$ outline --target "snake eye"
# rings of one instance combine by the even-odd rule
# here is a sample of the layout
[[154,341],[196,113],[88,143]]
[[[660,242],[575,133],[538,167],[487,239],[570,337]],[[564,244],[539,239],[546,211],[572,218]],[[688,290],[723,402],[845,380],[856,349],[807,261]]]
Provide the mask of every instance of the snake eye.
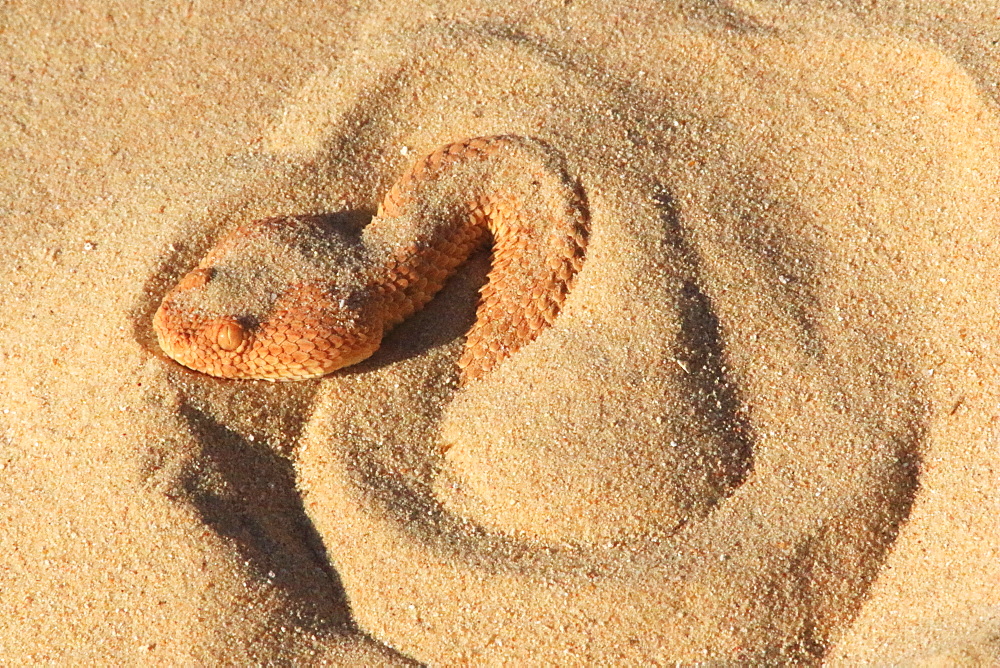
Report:
[[245,340],[245,331],[242,325],[237,322],[231,320],[227,320],[219,323],[214,337],[216,342],[222,350],[231,351],[236,350]]

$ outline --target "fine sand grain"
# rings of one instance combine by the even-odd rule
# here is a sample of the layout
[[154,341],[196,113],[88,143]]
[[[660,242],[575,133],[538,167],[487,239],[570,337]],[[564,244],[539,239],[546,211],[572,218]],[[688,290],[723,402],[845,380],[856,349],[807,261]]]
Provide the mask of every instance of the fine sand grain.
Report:
[[[7,3],[0,11],[0,213],[4,222],[0,296],[0,662],[77,664],[600,665],[777,663],[987,665],[1000,662],[1000,449],[997,316],[1000,266],[1000,16],[988,4],[927,2],[872,9],[872,3],[574,2],[341,4],[319,9],[286,1],[264,11],[212,3],[175,3],[160,12],[122,4]],[[317,382],[281,383],[213,380],[165,359],[152,332],[151,317],[164,293],[224,234],[245,220],[287,214],[332,214],[348,228],[366,225],[386,190],[416,157],[457,139],[496,134],[534,136],[558,150],[586,196],[592,232],[583,268],[554,326],[482,379],[459,389],[457,363],[489,262],[485,252],[469,261],[427,308],[394,330],[370,360]]]

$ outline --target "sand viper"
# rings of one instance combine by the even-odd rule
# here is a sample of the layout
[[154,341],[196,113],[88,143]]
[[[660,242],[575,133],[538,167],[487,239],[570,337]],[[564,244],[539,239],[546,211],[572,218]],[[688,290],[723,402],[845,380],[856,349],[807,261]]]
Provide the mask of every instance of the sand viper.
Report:
[[175,360],[192,369],[223,378],[290,380],[321,376],[369,357],[380,345],[384,333],[427,304],[454,271],[476,250],[492,238],[492,263],[460,361],[460,382],[476,379],[529,342],[553,322],[582,263],[588,235],[588,213],[581,191],[567,173],[562,156],[542,141],[519,136],[491,136],[452,143],[420,159],[395,182],[359,238],[320,215],[262,219],[244,224],[220,241],[164,298],[154,317],[154,328],[162,349]]

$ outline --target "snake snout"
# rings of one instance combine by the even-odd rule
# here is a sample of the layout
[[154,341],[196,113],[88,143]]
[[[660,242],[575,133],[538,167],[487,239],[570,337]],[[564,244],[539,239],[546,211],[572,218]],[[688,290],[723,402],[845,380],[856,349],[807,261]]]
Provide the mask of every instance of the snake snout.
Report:
[[208,266],[203,267],[198,267],[185,275],[175,288],[176,291],[182,291],[193,290],[205,286],[213,277],[215,273],[215,268]]

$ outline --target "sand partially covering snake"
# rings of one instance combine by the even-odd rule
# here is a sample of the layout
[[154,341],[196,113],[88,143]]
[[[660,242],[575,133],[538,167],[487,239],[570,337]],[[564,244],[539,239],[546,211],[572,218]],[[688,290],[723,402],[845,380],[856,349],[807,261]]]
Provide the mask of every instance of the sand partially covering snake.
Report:
[[491,136],[449,144],[420,159],[396,181],[380,205],[378,212],[356,242],[333,228],[321,217],[308,216],[262,219],[245,224],[219,242],[165,297],[153,320],[162,350],[189,368],[223,378],[290,380],[318,377],[366,359],[377,350],[385,333],[427,304],[470,254],[492,238],[493,262],[459,365],[462,382],[477,378],[529,342],[554,321],[584,257],[588,228],[586,207],[559,154],[538,140],[517,136]]

